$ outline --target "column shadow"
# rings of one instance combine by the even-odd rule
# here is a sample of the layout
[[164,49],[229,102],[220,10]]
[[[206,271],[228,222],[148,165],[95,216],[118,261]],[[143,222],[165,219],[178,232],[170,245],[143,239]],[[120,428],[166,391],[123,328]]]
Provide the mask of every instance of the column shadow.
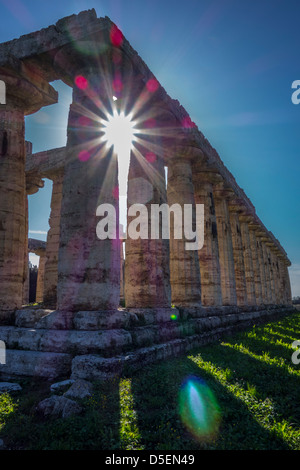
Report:
[[[245,403],[236,397],[211,373],[198,366],[192,356],[171,360],[149,368],[140,375],[136,374],[132,375],[132,392],[136,411],[139,430],[142,444],[145,450],[200,450],[204,449],[221,450],[252,450],[279,449],[286,450],[290,447],[285,441],[259,424]],[[207,384],[208,388],[214,395],[220,414],[220,427],[210,440],[195,437],[182,422],[180,411],[179,395],[184,383],[189,376],[197,377]],[[208,362],[212,361],[214,367],[223,367],[223,363],[218,360],[203,348],[201,352],[201,357]],[[234,362],[231,367],[237,366]]]

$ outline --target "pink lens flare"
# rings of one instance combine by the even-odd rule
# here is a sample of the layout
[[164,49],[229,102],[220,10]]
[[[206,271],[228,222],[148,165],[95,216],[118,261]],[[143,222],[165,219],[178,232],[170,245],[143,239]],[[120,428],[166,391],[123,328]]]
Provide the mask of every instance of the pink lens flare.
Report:
[[149,79],[146,84],[147,90],[152,93],[154,93],[159,88],[159,84],[157,80],[154,78],[150,79]]
[[84,90],[88,87],[88,81],[84,76],[80,75],[75,77],[75,82],[76,85],[79,89]]
[[152,152],[147,152],[145,156],[146,160],[150,163],[154,163],[156,160],[156,155]]
[[81,116],[79,117],[77,122],[80,127],[86,127],[91,126],[92,122],[91,119],[85,116]]
[[121,46],[123,42],[123,35],[122,33],[116,25],[113,25],[110,31],[110,38],[112,45],[116,46],[117,47]]
[[143,127],[148,129],[152,129],[155,128],[156,124],[156,120],[154,118],[151,118],[147,119],[144,123]]
[[90,153],[88,151],[84,150],[82,150],[78,155],[78,159],[83,162],[88,161],[90,158]]
[[118,200],[119,196],[119,187],[117,186],[113,188],[112,193],[113,197]]
[[116,93],[120,93],[121,92],[123,88],[123,84],[121,79],[119,78],[115,78],[112,85],[113,89]]
[[185,128],[195,128],[196,126],[196,125],[191,119],[188,115],[187,117],[183,118],[182,123],[182,127]]

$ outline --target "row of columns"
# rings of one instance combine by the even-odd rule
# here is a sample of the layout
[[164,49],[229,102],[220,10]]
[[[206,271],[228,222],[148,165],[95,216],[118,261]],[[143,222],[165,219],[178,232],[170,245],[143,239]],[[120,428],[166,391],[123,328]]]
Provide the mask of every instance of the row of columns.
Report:
[[[185,250],[185,239],[175,239],[172,235],[174,231],[174,217],[170,219],[170,240],[126,240],[126,256],[124,265],[122,244],[120,251],[121,280],[120,285],[120,297],[125,297],[126,308],[164,308],[173,304],[180,307],[219,306],[259,306],[291,303],[291,295],[287,260],[261,227],[247,211],[241,200],[237,199],[232,190],[225,187],[221,176],[217,172],[203,171],[205,164],[201,160],[201,165],[193,163],[186,149],[176,149],[176,157],[169,160],[167,185],[162,161],[155,163],[155,172],[149,174],[149,162],[145,168],[132,156],[128,182],[130,198],[127,204],[144,201],[149,208],[151,204],[179,204],[183,210],[184,204],[204,204],[204,246],[199,250]],[[62,201],[63,178],[61,174],[54,183],[47,246],[44,301],[49,304],[50,297],[53,307],[56,301],[55,291],[57,284],[60,209]],[[136,194],[136,178],[142,179],[144,183]],[[193,149],[190,153],[199,157],[197,149]],[[146,196],[152,186],[151,197]],[[103,298],[93,299],[99,304]],[[69,244],[69,250],[77,249]],[[142,158],[141,150],[138,155]]]
[[[190,147],[188,142],[178,146],[178,138],[174,136],[175,146],[169,138],[167,151],[161,142],[157,143],[155,158],[148,159],[148,146],[137,145],[131,156],[128,180],[128,206],[134,203],[144,203],[150,215],[152,204],[179,204],[184,215],[184,204],[192,204],[194,217],[196,204],[204,204],[205,225],[204,230],[204,246],[199,250],[185,250],[185,239],[173,238],[174,218],[170,222],[170,239],[127,239],[125,251],[125,303],[127,308],[168,308],[173,304],[178,307],[195,308],[202,306],[290,304],[291,298],[287,260],[263,229],[245,209],[217,171],[209,171],[199,149]],[[98,205],[110,203],[116,210],[118,235],[118,199],[115,194],[118,183],[118,168],[116,155],[99,142],[99,124],[85,125],[103,106],[101,100],[95,100],[103,92],[98,70],[92,64],[81,71],[87,87],[74,87],[69,117],[66,159],[63,171],[53,177],[53,189],[49,230],[46,248],[43,299],[45,303],[61,310],[113,310],[119,307],[120,293],[121,240],[117,239],[99,240],[95,230],[98,220],[96,214]],[[26,247],[26,209],[24,110],[26,106],[9,98],[5,109],[0,108],[0,274],[1,319],[7,319],[16,308],[20,308],[24,294]],[[31,89],[27,82],[23,95],[29,100]],[[168,169],[167,185],[165,178],[165,165]]]

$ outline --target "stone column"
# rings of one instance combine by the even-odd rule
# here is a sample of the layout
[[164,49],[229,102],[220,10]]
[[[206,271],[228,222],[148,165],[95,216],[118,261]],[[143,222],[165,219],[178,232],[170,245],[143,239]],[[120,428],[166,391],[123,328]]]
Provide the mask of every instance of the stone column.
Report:
[[249,225],[249,221],[252,219],[245,215],[240,215],[240,226],[241,230],[243,251],[244,255],[245,275],[247,294],[248,304],[252,306],[256,304],[255,277],[253,263],[253,254],[251,248]]
[[0,323],[12,323],[14,310],[22,307],[23,295],[24,268],[26,235],[26,199],[25,176],[25,136],[24,115],[34,112],[44,105],[56,103],[58,94],[46,83],[35,74],[34,75],[19,61],[10,55],[0,62],[0,78],[6,85],[6,105],[0,105],[0,296],[1,300],[0,311]]
[[280,288],[279,275],[279,271],[277,261],[277,256],[275,252],[277,250],[272,242],[269,247],[270,249],[270,257],[272,268],[273,277],[274,291],[274,303],[278,305],[280,304]]
[[49,221],[49,225],[50,227],[47,236],[47,240],[45,260],[44,291],[43,301],[48,308],[56,308],[57,300],[58,265],[59,240],[60,232],[60,219],[62,195],[63,172],[58,172],[53,178],[53,182],[51,204],[51,209]]
[[46,250],[42,250],[44,251],[37,251],[36,254],[40,257],[39,262],[36,291],[36,302],[43,302],[44,294],[44,280],[45,268],[46,254]]
[[[160,230],[157,238],[153,238],[151,218],[152,205],[166,204],[166,187],[164,167],[164,163],[160,155],[150,152],[146,146],[136,143],[131,153],[128,181],[128,192],[127,203],[128,207],[127,228],[127,239],[125,243],[125,302],[126,308],[135,308],[139,309],[152,308],[167,308],[171,306],[170,274],[169,261],[169,239],[163,239]],[[141,232],[139,238],[134,239],[130,232],[132,223],[138,217],[142,217],[146,225],[140,226]],[[131,215],[134,205],[141,205],[141,210]],[[161,229],[161,217],[158,228]]]
[[257,241],[258,255],[260,267],[260,273],[262,285],[262,295],[263,303],[267,305],[268,303],[269,305],[269,295],[268,278],[265,261],[263,247],[263,243],[259,234],[260,234],[260,230],[258,229],[256,233]]
[[271,251],[270,247],[272,244],[272,242],[268,241],[265,242],[266,246],[266,250],[269,268],[270,278],[271,302],[273,305],[276,304],[275,285],[274,275],[272,259],[271,255]]
[[233,250],[231,230],[230,224],[227,198],[231,196],[231,192],[225,190],[217,185],[214,189],[213,196],[214,196],[216,217],[219,249],[220,265],[221,279],[222,299],[223,305],[237,305],[236,287],[234,264]]
[[249,227],[250,249],[251,249],[253,269],[254,281],[255,295],[256,303],[258,306],[263,304],[263,294],[264,282],[262,279],[263,274],[261,273],[260,262],[258,252],[257,240],[255,232],[257,229],[250,224]]
[[28,197],[26,194],[25,205],[25,236],[24,257],[24,265],[23,286],[23,304],[25,305],[29,303],[29,263],[28,242]]
[[269,261],[267,248],[266,244],[267,238],[263,235],[262,242],[262,248],[264,265],[265,269],[266,285],[266,298],[267,302],[266,303],[270,305],[273,303],[272,290],[271,278],[270,265]]
[[197,250],[186,250],[186,244],[187,240],[184,235],[184,205],[189,204],[193,209],[193,219],[195,222],[195,199],[192,178],[191,159],[193,158],[195,150],[178,146],[173,149],[173,157],[169,159],[168,166],[168,179],[167,194],[169,208],[174,204],[179,204],[182,215],[181,221],[183,230],[181,239],[174,238],[175,218],[171,216],[170,227],[170,273],[172,297],[172,303],[179,307],[199,307],[201,304],[201,290],[199,260]]
[[288,262],[284,259],[283,258],[281,265],[281,270],[283,282],[284,302],[285,305],[292,305],[292,298],[290,280],[288,269]]
[[234,204],[234,202],[229,201],[229,209],[230,225],[232,237],[233,253],[234,263],[235,279],[236,287],[237,305],[241,307],[247,305],[247,293],[245,271],[245,267],[244,258],[245,254],[244,249],[244,240],[242,240],[242,233],[239,215],[242,211],[238,204]]
[[203,306],[221,306],[222,302],[221,281],[219,255],[218,238],[214,200],[213,195],[213,182],[215,179],[215,173],[198,170],[195,165],[193,168],[193,181],[195,193],[195,204],[204,204],[204,216],[205,220],[204,239],[204,245],[198,252],[201,282],[201,298]]
[[[44,182],[38,174],[32,173],[26,173],[26,221],[25,250],[24,277],[23,292],[23,303],[26,304],[29,302],[30,278],[29,265],[29,242],[32,246],[32,239],[28,239],[28,196],[32,195],[38,192],[40,188],[44,188]],[[31,154],[32,152],[32,145],[30,142],[26,142],[26,155]],[[42,301],[42,299],[39,300]]]
[[[118,183],[117,157],[112,148],[108,148],[105,143],[101,141],[100,124],[101,111],[109,99],[105,86],[105,80],[109,84],[112,80],[105,68],[100,71],[100,61],[97,67],[91,59],[90,65],[85,66],[74,74],[73,102],[70,108],[68,127],[67,152],[64,173],[61,210],[58,268],[57,305],[59,310],[65,311],[92,310],[113,310],[119,307],[120,281],[120,263],[119,218],[117,191]],[[112,232],[98,236],[101,222],[105,217]],[[102,108],[96,105],[102,102]]]

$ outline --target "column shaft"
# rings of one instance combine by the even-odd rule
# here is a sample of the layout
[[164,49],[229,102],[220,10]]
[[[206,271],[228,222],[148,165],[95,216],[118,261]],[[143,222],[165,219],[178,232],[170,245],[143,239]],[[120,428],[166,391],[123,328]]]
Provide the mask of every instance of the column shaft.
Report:
[[258,253],[257,239],[255,234],[255,230],[249,227],[249,231],[250,245],[252,257],[253,271],[254,279],[255,297],[257,306],[263,304],[263,286],[262,277],[259,258]]
[[0,313],[0,322],[5,323],[11,321],[13,310],[22,306],[23,294],[24,265],[26,237],[26,224],[25,155],[24,112],[7,105],[0,108],[0,296],[1,300]]
[[218,240],[217,228],[214,202],[213,195],[213,186],[205,177],[205,173],[201,174],[197,173],[194,180],[195,196],[195,204],[204,204],[204,221],[205,225],[204,232],[204,245],[198,252],[200,269],[201,287],[201,296],[202,304],[206,306],[218,306],[222,305],[222,298]]
[[40,255],[37,280],[36,291],[36,302],[41,302],[43,301],[44,293],[44,281],[45,267],[45,263],[46,259],[45,252],[44,252],[40,254]]
[[[253,260],[252,256],[253,256],[251,249],[249,229],[248,222],[241,220],[240,226],[241,226],[242,241],[243,247],[244,258],[245,272],[246,285],[247,293],[248,305],[256,305],[255,288],[255,282],[253,264]],[[241,215],[241,219],[243,218]]]
[[183,149],[183,153],[178,152],[177,158],[170,160],[168,168],[168,187],[167,191],[169,208],[174,204],[179,204],[182,212],[182,217],[183,237],[180,239],[174,239],[174,217],[171,217],[170,224],[170,274],[172,298],[172,303],[177,306],[194,307],[201,305],[201,295],[200,272],[198,254],[198,250],[187,250],[185,244],[187,241],[184,236],[184,204],[190,204],[193,209],[193,221],[195,222],[194,216],[195,214],[195,201],[191,167],[190,161],[186,158]]
[[[95,99],[99,94],[100,80],[98,75],[92,67],[84,71],[84,76],[89,88],[88,94],[83,90],[74,86],[73,95],[73,103],[70,108],[68,128],[67,154],[64,172],[60,228],[60,241],[58,265],[58,284],[57,288],[58,308],[62,310],[107,310],[117,308],[119,304],[120,276],[120,245],[117,239],[119,231],[118,200],[115,195],[118,184],[117,157],[99,140],[99,123],[95,120],[86,126],[86,119],[82,119],[83,110],[86,116],[90,109],[92,116],[97,111],[95,107]],[[100,239],[97,234],[97,226],[102,219],[96,216],[97,208],[103,204],[109,204],[111,217],[109,224],[113,226],[114,233],[111,238]],[[114,221],[114,212],[116,216]]]
[[62,196],[63,174],[58,174],[53,179],[51,205],[51,209],[49,221],[49,225],[50,227],[47,236],[44,282],[44,295],[43,299],[46,306],[56,308],[57,300],[58,265],[59,240],[60,232],[60,224],[61,206]]
[[237,305],[242,306],[247,305],[247,294],[245,273],[244,254],[245,256],[242,238],[241,229],[238,212],[234,209],[229,211],[230,217],[230,222],[232,238],[233,252],[234,263],[235,279],[236,287]]
[[[171,306],[170,274],[169,267],[169,239],[163,239],[160,231],[157,238],[152,237],[151,229],[152,223],[151,217],[152,205],[158,205],[166,203],[166,187],[164,167],[163,162],[158,155],[151,154],[151,159],[147,158],[147,149],[136,146],[131,153],[128,181],[128,195],[127,200],[128,208],[127,227],[128,233],[125,245],[125,305],[129,308],[162,308]],[[146,233],[135,240],[130,234],[130,227],[134,220],[145,213],[145,227]],[[132,216],[130,212],[136,205],[142,205],[141,211]],[[161,218],[159,224],[161,229]]]
[[220,263],[221,281],[222,297],[223,305],[236,305],[237,303],[236,289],[234,265],[233,250],[229,214],[226,198],[214,192],[215,207],[218,237]]

